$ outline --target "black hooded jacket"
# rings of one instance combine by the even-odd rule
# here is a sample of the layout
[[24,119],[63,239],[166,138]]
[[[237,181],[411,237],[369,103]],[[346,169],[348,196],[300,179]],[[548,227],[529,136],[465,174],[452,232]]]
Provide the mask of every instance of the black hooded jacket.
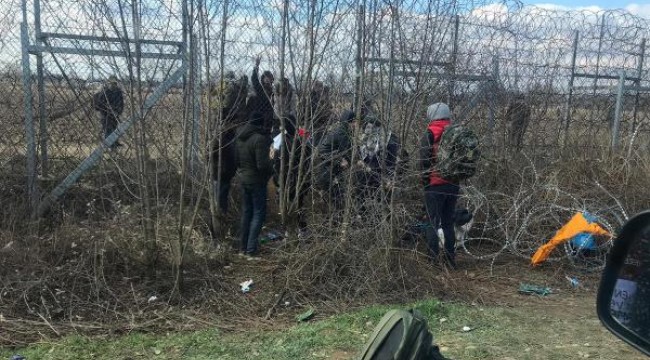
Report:
[[273,173],[273,169],[272,162],[269,156],[271,139],[267,132],[261,127],[249,123],[241,127],[237,137],[237,159],[241,182],[244,185],[263,185],[267,183]]
[[93,96],[93,106],[95,110],[100,112],[103,116],[107,116],[111,115],[117,117],[123,112],[124,104],[123,91],[118,87],[109,87],[105,86],[97,93]]

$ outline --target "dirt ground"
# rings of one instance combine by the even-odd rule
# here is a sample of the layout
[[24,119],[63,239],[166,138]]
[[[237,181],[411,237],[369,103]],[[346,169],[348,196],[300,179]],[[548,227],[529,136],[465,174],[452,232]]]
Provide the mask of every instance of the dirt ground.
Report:
[[[112,322],[103,322],[84,316],[72,320],[30,319],[10,317],[6,311],[0,318],[0,339],[5,345],[20,346],[31,344],[55,343],[67,335],[100,335],[103,339],[141,332],[152,334],[184,334],[215,328],[235,336],[245,336],[249,331],[276,334],[294,329],[296,316],[310,306],[317,310],[312,324],[326,323],[336,316],[359,313],[372,306],[407,306],[412,302],[436,298],[444,304],[444,312],[431,314],[430,327],[443,352],[453,359],[642,359],[641,354],[613,336],[600,324],[595,311],[596,291],[600,276],[599,272],[584,272],[565,262],[551,262],[532,269],[527,260],[508,254],[502,254],[494,260],[477,260],[462,252],[458,254],[458,271],[430,267],[430,276],[435,280],[421,286],[421,296],[415,299],[386,299],[386,303],[350,302],[334,299],[303,303],[299,299],[281,295],[285,280],[278,273],[283,245],[282,241],[264,244],[261,259],[254,262],[233,254],[224,256],[220,268],[214,268],[210,275],[214,279],[202,279],[206,301],[192,305],[177,305],[163,299],[148,301],[151,295],[132,288],[133,297],[143,298],[141,308],[132,310],[152,314],[147,321],[119,318]],[[377,319],[372,318],[360,329],[336,329],[356,336],[354,346],[333,344],[313,358],[353,359],[358,352],[357,348],[371,332]],[[519,286],[524,283],[548,287],[553,293],[545,297],[518,294]],[[241,294],[239,283],[248,279],[255,281],[251,293]],[[411,258],[418,262],[427,260],[424,256],[414,254]],[[566,277],[578,279],[579,285],[575,288]],[[464,326],[470,327],[472,331],[462,332]],[[437,284],[440,288],[430,289],[431,284]],[[414,249],[401,249],[407,252]]]

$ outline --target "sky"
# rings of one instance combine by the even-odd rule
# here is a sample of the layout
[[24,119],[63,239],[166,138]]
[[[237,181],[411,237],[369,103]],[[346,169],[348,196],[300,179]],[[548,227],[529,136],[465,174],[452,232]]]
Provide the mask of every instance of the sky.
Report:
[[650,18],[650,1],[646,0],[567,0],[522,0],[523,4],[528,5],[554,5],[569,9],[584,8],[617,9],[624,9],[634,14]]

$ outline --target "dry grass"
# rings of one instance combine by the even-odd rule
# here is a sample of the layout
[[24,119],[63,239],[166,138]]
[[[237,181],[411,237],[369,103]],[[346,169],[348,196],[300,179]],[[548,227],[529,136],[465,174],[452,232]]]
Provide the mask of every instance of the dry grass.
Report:
[[[607,136],[592,140],[577,125],[574,145],[562,150],[553,144],[556,128],[540,121],[530,126],[528,146],[522,154],[506,153],[501,146],[503,123],[495,130],[493,147],[486,148],[483,166],[466,191],[462,203],[475,212],[476,220],[471,236],[488,238],[502,250],[492,261],[479,261],[472,257],[461,258],[462,266],[470,270],[463,276],[436,271],[425,259],[423,244],[413,246],[399,241],[421,214],[421,190],[414,170],[402,181],[390,207],[369,204],[367,213],[353,216],[346,238],[341,238],[340,215],[329,211],[314,191],[310,207],[310,237],[306,240],[293,238],[271,245],[260,264],[250,264],[232,256],[229,245],[233,237],[218,237],[218,247],[211,240],[206,181],[191,182],[182,177],[182,102],[179,94],[171,94],[153,110],[145,124],[150,153],[147,165],[150,171],[144,178],[152,200],[152,216],[145,218],[142,205],[136,153],[132,146],[107,155],[101,165],[82,178],[81,183],[71,189],[44,219],[36,223],[27,220],[23,171],[25,164],[19,135],[13,134],[9,143],[18,143],[21,150],[14,153],[3,139],[0,154],[11,154],[1,162],[0,202],[0,313],[16,322],[7,325],[17,336],[0,340],[5,343],[29,342],[40,338],[39,330],[55,336],[71,331],[96,333],[177,329],[187,322],[189,327],[200,327],[220,316],[231,319],[254,318],[255,326],[271,326],[267,318],[275,316],[276,294],[296,305],[317,304],[331,313],[364,303],[402,302],[431,296],[468,302],[497,303],[504,286],[514,286],[506,275],[528,266],[525,260],[574,210],[587,210],[601,216],[614,232],[626,216],[650,207],[650,191],[646,185],[650,174],[650,160],[645,153],[613,154],[607,149]],[[97,145],[98,123],[81,111],[52,123],[51,177],[39,181],[44,192],[50,190]],[[252,276],[259,287],[243,304],[236,284]],[[182,289],[173,287],[180,245],[184,259]],[[414,143],[419,127],[410,122],[404,143],[415,159]],[[268,226],[281,228],[272,196]],[[151,220],[156,236],[144,242],[143,220]],[[475,123],[485,118],[486,109],[480,106],[470,115]],[[14,118],[0,120],[2,126],[11,120],[11,129],[20,129],[22,124]],[[565,281],[552,267],[548,276],[555,281]],[[563,268],[569,265],[561,252],[555,255]],[[474,247],[473,254],[480,256],[488,248]],[[237,223],[237,212],[222,222]],[[574,264],[570,271],[582,270],[584,264]],[[135,141],[129,136],[125,142],[131,146]]]

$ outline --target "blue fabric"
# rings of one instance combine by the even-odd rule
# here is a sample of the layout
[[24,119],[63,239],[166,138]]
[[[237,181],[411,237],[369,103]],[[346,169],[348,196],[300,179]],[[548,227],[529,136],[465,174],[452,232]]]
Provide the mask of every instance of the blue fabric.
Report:
[[586,233],[580,233],[571,239],[571,242],[574,247],[583,250],[596,250],[597,246],[593,235]]

